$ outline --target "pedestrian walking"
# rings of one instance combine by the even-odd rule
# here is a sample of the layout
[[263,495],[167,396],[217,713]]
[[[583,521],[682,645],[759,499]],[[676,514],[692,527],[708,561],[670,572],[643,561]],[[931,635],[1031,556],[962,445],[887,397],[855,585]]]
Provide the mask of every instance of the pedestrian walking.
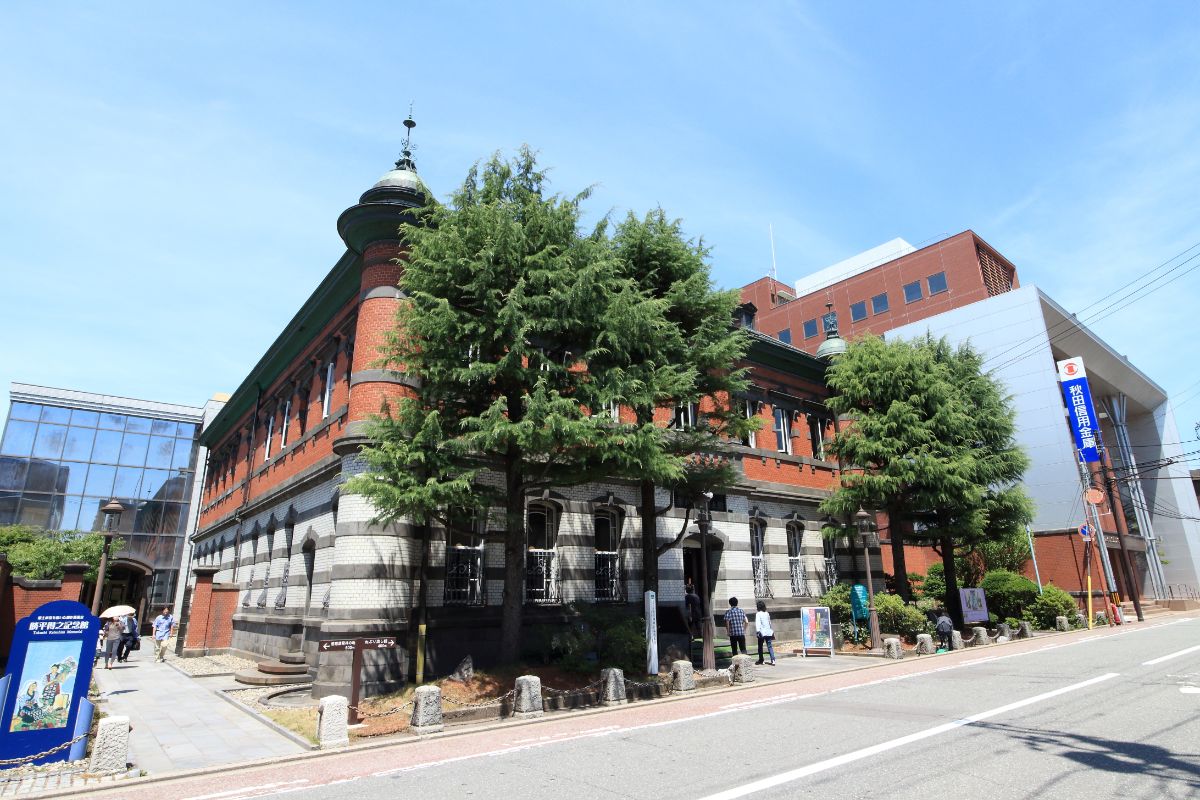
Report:
[[117,662],[124,662],[128,661],[130,652],[135,649],[135,645],[138,638],[138,621],[135,614],[128,614],[122,620],[122,631],[118,645]]
[[758,644],[758,659],[756,663],[760,665],[764,664],[764,654],[763,649],[765,644],[770,657],[769,665],[776,666],[776,658],[773,647],[774,635],[770,615],[763,600],[758,600],[756,604],[756,611],[754,620]]
[[111,618],[106,621],[102,630],[104,638],[104,669],[111,669],[114,661],[117,657],[120,641],[124,626],[119,618]]
[[152,624],[153,633],[155,644],[155,661],[164,662],[170,636],[174,634],[175,622],[169,607],[164,607],[160,615],[155,618]]
[[950,650],[951,635],[953,630],[953,622],[943,608],[940,612],[935,625],[935,629],[939,638],[939,648]]
[[700,597],[696,594],[694,586],[690,584],[686,585],[685,604],[688,626],[690,634],[694,637],[701,635],[701,626],[702,614],[701,601]]
[[738,605],[739,600],[735,597],[731,597],[728,601],[730,608],[724,615],[723,619],[730,641],[732,655],[737,656],[739,645],[742,654],[747,654],[745,639],[745,632],[747,620],[746,614]]

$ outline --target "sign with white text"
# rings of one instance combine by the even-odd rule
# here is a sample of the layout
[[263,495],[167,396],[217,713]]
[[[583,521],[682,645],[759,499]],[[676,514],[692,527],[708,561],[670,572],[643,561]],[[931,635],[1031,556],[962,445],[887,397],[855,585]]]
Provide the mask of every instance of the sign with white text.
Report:
[[659,665],[656,608],[656,592],[647,590],[644,594],[645,629],[647,644],[647,675],[656,675],[659,671]]
[[1090,463],[1099,461],[1099,421],[1095,411],[1082,358],[1077,357],[1057,362],[1059,379],[1076,447],[1084,461]]

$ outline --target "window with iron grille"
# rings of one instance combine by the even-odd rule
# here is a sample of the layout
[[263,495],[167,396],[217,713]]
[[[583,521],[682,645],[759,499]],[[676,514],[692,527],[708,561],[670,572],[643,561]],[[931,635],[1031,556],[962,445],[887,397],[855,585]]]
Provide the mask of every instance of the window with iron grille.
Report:
[[622,526],[622,515],[618,509],[602,508],[595,511],[593,515],[595,559],[595,600],[600,601],[617,601],[622,600],[620,559],[619,555]]
[[792,522],[787,525],[787,537],[789,564],[790,587],[792,596],[807,596],[807,577],[802,552],[802,546],[804,531],[803,524],[796,522]]
[[556,545],[558,521],[556,509],[544,503],[530,504],[527,515],[526,588],[526,601],[534,603],[555,603],[559,602],[558,579],[558,560],[556,556]]
[[766,525],[765,521],[760,519],[751,519],[750,524],[750,537],[752,569],[755,597],[763,598],[772,596],[770,585],[767,574],[764,556],[764,552]]
[[481,520],[467,514],[451,514],[446,534],[444,601],[445,605],[482,605],[484,601],[483,582],[484,554],[483,525]]

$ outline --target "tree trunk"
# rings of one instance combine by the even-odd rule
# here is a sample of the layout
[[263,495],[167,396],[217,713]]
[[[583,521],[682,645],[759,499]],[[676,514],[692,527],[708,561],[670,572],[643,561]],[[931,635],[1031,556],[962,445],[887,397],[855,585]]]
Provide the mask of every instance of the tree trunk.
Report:
[[506,494],[506,517],[504,577],[504,592],[502,608],[499,655],[501,664],[510,664],[519,661],[521,631],[524,602],[524,577],[525,514],[521,472],[516,458],[511,455],[505,460]]
[[642,536],[643,570],[643,592],[649,590],[658,592],[659,584],[657,545],[657,515],[655,491],[656,487],[653,481],[643,480],[640,485],[641,494],[640,513]]
[[887,510],[889,535],[893,559],[893,576],[898,595],[907,603],[911,600],[911,588],[908,582],[902,531],[902,521],[898,506],[889,506]]
[[421,549],[418,572],[419,578],[419,587],[412,616],[410,620],[408,640],[409,664],[408,674],[410,680],[418,683],[424,678],[417,670],[418,653],[424,654],[425,646],[421,632],[427,621],[427,588],[429,580],[429,564],[431,544],[431,527],[427,521],[419,526],[419,540]]
[[944,601],[947,612],[953,621],[956,629],[962,629],[964,623],[958,588],[958,581],[956,573],[953,538],[945,536],[941,541],[942,557],[946,587]]

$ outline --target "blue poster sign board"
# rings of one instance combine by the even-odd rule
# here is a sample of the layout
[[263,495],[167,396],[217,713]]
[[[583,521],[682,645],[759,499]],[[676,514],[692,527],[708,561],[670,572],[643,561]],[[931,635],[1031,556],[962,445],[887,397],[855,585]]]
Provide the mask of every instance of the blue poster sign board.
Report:
[[862,584],[855,584],[851,589],[850,599],[851,603],[852,617],[856,620],[864,620],[869,618],[869,598],[867,590]]
[[[81,703],[86,701],[101,622],[82,604],[66,599],[43,604],[32,614],[17,623],[8,663],[7,685],[0,708],[0,752],[6,758],[17,758],[42,752],[74,739]],[[68,759],[69,747],[32,763],[43,763]]]
[[1071,428],[1073,433],[1076,447],[1083,461],[1090,463],[1099,461],[1099,421],[1095,411],[1082,358],[1073,358],[1057,362],[1060,382]]

